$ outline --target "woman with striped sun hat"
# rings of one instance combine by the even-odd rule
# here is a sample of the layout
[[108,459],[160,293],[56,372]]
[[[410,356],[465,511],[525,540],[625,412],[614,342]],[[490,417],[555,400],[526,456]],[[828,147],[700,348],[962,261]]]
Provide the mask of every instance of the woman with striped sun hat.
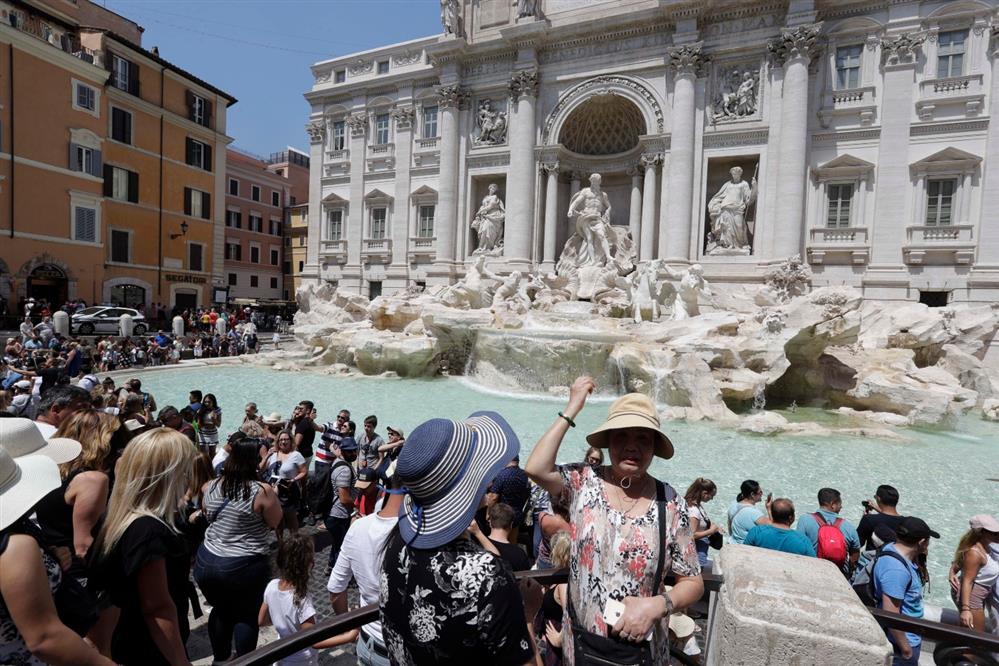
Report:
[[[413,429],[396,462],[396,474],[407,490],[396,529],[390,537],[384,553],[380,598],[383,637],[393,663],[420,664],[463,663],[524,664],[534,660],[535,648],[521,591],[509,566],[468,538],[467,531],[493,477],[519,453],[519,442],[511,427],[498,413],[478,411],[462,421],[434,418]],[[535,613],[540,600],[540,589],[531,589],[529,596]]]

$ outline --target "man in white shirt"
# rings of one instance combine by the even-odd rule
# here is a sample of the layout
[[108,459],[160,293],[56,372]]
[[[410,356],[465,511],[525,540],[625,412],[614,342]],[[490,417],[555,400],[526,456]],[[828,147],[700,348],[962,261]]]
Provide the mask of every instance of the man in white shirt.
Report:
[[[381,510],[358,520],[351,525],[344,540],[327,586],[331,596],[331,604],[337,614],[347,613],[347,590],[351,577],[356,581],[361,605],[379,604],[379,582],[384,545],[397,523],[400,509],[403,503],[401,487],[395,476],[394,462],[387,471],[388,481],[387,497]],[[380,621],[374,621],[362,627],[356,648],[359,666],[389,666],[388,653],[383,640]]]

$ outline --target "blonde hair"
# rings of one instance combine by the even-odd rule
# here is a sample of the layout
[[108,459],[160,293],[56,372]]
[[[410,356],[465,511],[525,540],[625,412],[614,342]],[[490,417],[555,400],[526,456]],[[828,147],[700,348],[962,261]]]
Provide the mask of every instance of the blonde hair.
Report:
[[564,530],[560,530],[550,538],[550,561],[556,570],[568,567],[570,563],[571,547],[571,539],[569,533]]
[[141,516],[149,516],[161,521],[172,531],[177,532],[174,522],[188,486],[196,450],[186,436],[172,429],[161,427],[145,432],[130,441],[116,467],[116,480],[110,499],[106,518],[95,544],[99,560],[106,559],[131,523]]
[[965,532],[962,536],[957,547],[952,563],[959,567],[963,567],[965,555],[976,546],[982,542],[983,530],[972,528]]
[[61,424],[53,436],[69,438],[81,442],[81,454],[74,460],[60,465],[60,473],[63,479],[77,469],[104,471],[104,465],[111,448],[111,439],[119,425],[118,419],[92,409],[85,409],[76,412]]
[[12,397],[10,392],[6,390],[0,390],[0,410],[5,410],[9,407],[12,402]]

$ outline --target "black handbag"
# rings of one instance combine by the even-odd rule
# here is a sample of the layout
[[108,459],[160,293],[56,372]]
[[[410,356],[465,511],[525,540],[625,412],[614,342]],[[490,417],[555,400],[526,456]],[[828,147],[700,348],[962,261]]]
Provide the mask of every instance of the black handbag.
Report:
[[[630,642],[589,632],[578,624],[570,593],[567,594],[569,614],[572,628],[574,662],[575,666],[654,666],[656,662],[652,641]],[[659,549],[657,566],[654,581],[656,594],[661,583],[666,551],[665,537],[666,531],[666,503],[676,496],[674,489],[657,480],[656,486],[659,532]]]
[[[715,532],[707,537],[708,541],[710,547],[716,550],[720,550],[723,547],[724,543],[723,535],[719,532]],[[711,522],[708,518],[705,523],[704,529],[710,528]]]

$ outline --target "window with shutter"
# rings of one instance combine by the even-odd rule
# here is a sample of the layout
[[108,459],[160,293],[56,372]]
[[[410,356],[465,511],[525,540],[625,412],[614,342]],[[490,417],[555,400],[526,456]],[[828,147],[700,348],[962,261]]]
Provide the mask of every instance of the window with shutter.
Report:
[[112,167],[112,198],[123,201],[129,200],[129,172],[125,169],[117,167]]
[[191,204],[192,196],[192,189],[185,186],[184,191],[184,215],[192,215],[192,208]]
[[94,174],[95,161],[94,156],[95,150],[78,144],[71,144],[70,151],[70,168],[74,171]]
[[255,185],[251,186],[251,199],[254,201],[260,201],[260,187]]
[[139,173],[128,171],[128,201],[134,203],[139,203]]
[[132,113],[112,106],[112,139],[124,143],[131,144],[132,132]]
[[211,211],[210,194],[206,192],[202,192],[201,195],[201,217],[204,219],[211,219]]
[[256,264],[260,263],[260,248],[255,246],[250,246],[250,262]]
[[96,242],[97,238],[96,230],[96,210],[92,208],[81,206],[76,206],[74,212],[74,240],[88,242]]
[[111,237],[111,262],[130,263],[129,250],[129,238],[130,234],[126,231],[112,229],[110,233]]
[[435,205],[421,205],[419,208],[419,220],[417,236],[423,238],[432,238],[434,234]]
[[271,265],[277,266],[279,263],[279,252],[275,249],[270,249],[270,261]]
[[229,194],[232,196],[239,196],[239,180],[231,178],[229,180]]
[[198,271],[203,270],[202,256],[203,250],[203,245],[196,243],[189,243],[189,264],[188,266],[189,270]]
[[237,274],[235,273],[229,273],[228,276],[228,285],[231,286],[237,286],[238,282],[237,279]]
[[250,278],[250,286],[253,287],[258,287],[258,276],[256,275],[251,275]]
[[280,193],[272,191],[271,204],[274,207],[280,207]]
[[278,281],[276,277],[271,277],[270,280],[270,288],[274,289],[278,288]]

